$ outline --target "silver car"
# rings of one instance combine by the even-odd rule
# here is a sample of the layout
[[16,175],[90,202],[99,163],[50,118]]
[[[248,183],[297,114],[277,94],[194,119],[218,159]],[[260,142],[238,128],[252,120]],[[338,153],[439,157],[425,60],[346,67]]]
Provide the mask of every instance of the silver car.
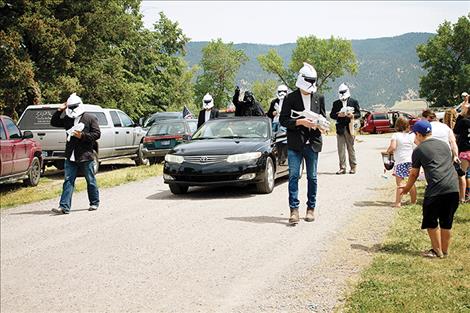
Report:
[[[96,105],[84,104],[85,111],[96,116],[101,130],[101,138],[96,142],[95,151],[95,172],[97,172],[101,161],[126,157],[132,158],[137,165],[150,163],[143,155],[142,151],[143,147],[143,138],[146,132],[138,125],[134,123],[128,115],[117,109],[106,109]],[[44,166],[53,165],[60,169],[63,169],[65,152],[66,134],[64,129],[54,127],[50,125],[51,117],[60,105],[60,104],[29,105],[20,118],[18,124],[21,129],[31,131],[34,139],[41,143],[43,150]]]

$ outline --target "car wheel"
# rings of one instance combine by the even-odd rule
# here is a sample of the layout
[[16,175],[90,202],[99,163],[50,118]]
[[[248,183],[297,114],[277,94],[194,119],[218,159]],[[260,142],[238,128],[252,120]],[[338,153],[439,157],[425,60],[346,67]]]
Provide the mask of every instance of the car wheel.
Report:
[[263,181],[257,184],[257,189],[259,193],[269,194],[273,191],[275,182],[275,171],[272,159],[269,156],[266,161],[266,165],[264,173],[264,177]]
[[138,149],[137,153],[137,157],[134,160],[137,166],[144,165],[148,165],[150,164],[149,159],[144,157],[143,152],[143,143],[140,143]]
[[93,168],[94,174],[97,174],[98,173],[100,164],[98,154],[96,151],[93,151],[93,163],[94,161]]
[[26,186],[37,186],[39,182],[41,173],[41,167],[39,159],[35,156],[32,161],[30,169],[28,173],[28,178],[23,181]]
[[173,184],[169,184],[170,191],[174,194],[184,194],[188,192],[189,186],[183,185]]

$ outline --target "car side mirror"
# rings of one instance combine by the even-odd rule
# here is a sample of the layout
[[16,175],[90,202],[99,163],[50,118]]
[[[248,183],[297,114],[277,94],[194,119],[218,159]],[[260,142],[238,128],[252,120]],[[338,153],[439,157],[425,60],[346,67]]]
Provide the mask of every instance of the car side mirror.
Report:
[[33,137],[33,133],[30,131],[24,131],[22,135],[22,138],[25,139],[32,139]]
[[192,139],[191,135],[187,134],[184,134],[182,137],[183,140],[186,141],[190,141]]

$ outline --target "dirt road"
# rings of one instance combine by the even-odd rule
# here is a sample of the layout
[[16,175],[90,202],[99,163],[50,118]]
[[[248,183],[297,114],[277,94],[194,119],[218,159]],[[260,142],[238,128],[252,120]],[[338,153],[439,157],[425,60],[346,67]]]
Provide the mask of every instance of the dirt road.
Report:
[[[379,152],[387,146],[388,139],[381,136],[364,136],[356,146],[359,165],[357,175],[334,175],[338,166],[335,137],[327,137],[319,162],[318,219],[312,223],[301,222],[297,227],[288,227],[287,179],[278,180],[273,194],[259,195],[247,188],[190,189],[190,193],[184,196],[173,196],[160,177],[100,191],[102,204],[97,212],[88,212],[86,193],[75,194],[73,202],[73,210],[70,215],[52,216],[49,209],[57,205],[57,199],[7,210],[1,214],[1,312],[279,312],[329,312],[340,303],[348,284],[370,260],[374,250],[392,219],[394,212],[389,206],[392,199],[392,181],[381,177],[382,165]],[[301,184],[301,214],[304,215],[306,186],[304,177]]]

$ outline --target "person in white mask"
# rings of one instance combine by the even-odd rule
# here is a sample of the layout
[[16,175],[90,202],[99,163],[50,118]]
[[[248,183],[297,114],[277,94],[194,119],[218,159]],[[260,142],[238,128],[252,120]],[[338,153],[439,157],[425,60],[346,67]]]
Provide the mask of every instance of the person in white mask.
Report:
[[360,119],[361,115],[358,101],[352,98],[350,92],[349,87],[343,83],[338,87],[338,93],[339,99],[333,102],[333,106],[330,115],[332,119],[336,120],[337,146],[339,159],[339,171],[335,174],[346,174],[346,149],[348,152],[348,156],[350,168],[350,174],[355,174],[357,167],[354,145],[355,138],[353,121]]
[[322,134],[317,125],[312,119],[306,118],[295,118],[292,111],[303,112],[301,111],[308,110],[326,117],[324,97],[317,93],[317,74],[313,66],[305,62],[299,72],[296,84],[297,89],[285,96],[283,102],[279,120],[281,125],[287,128],[288,162],[289,168],[289,186],[288,184],[290,214],[289,223],[297,224],[299,220],[298,179],[299,181],[302,161],[305,160],[308,186],[307,191],[307,207],[305,221],[310,222],[314,221],[314,211],[316,206],[317,186],[317,168],[318,156],[322,148]]
[[85,176],[89,201],[89,211],[97,210],[100,202],[99,197],[99,193],[93,166],[94,158],[94,147],[101,134],[97,118],[93,115],[85,112],[83,103],[80,97],[73,93],[68,99],[66,103],[63,103],[53,115],[51,119],[51,126],[63,128],[66,130],[66,140],[64,170],[64,180],[62,193],[58,207],[51,210],[58,214],[69,214],[71,209],[72,196],[78,171],[81,170]]
[[281,111],[284,99],[288,92],[288,87],[284,85],[280,85],[277,89],[276,98],[271,101],[270,107],[267,113],[267,115],[272,121],[272,126],[273,132],[277,132],[279,128],[279,115]]
[[206,94],[203,98],[203,108],[199,113],[198,118],[198,122],[197,126],[198,128],[203,124],[210,119],[218,118],[219,117],[219,113],[218,109],[214,107],[214,101],[212,96],[208,93],[206,93]]

